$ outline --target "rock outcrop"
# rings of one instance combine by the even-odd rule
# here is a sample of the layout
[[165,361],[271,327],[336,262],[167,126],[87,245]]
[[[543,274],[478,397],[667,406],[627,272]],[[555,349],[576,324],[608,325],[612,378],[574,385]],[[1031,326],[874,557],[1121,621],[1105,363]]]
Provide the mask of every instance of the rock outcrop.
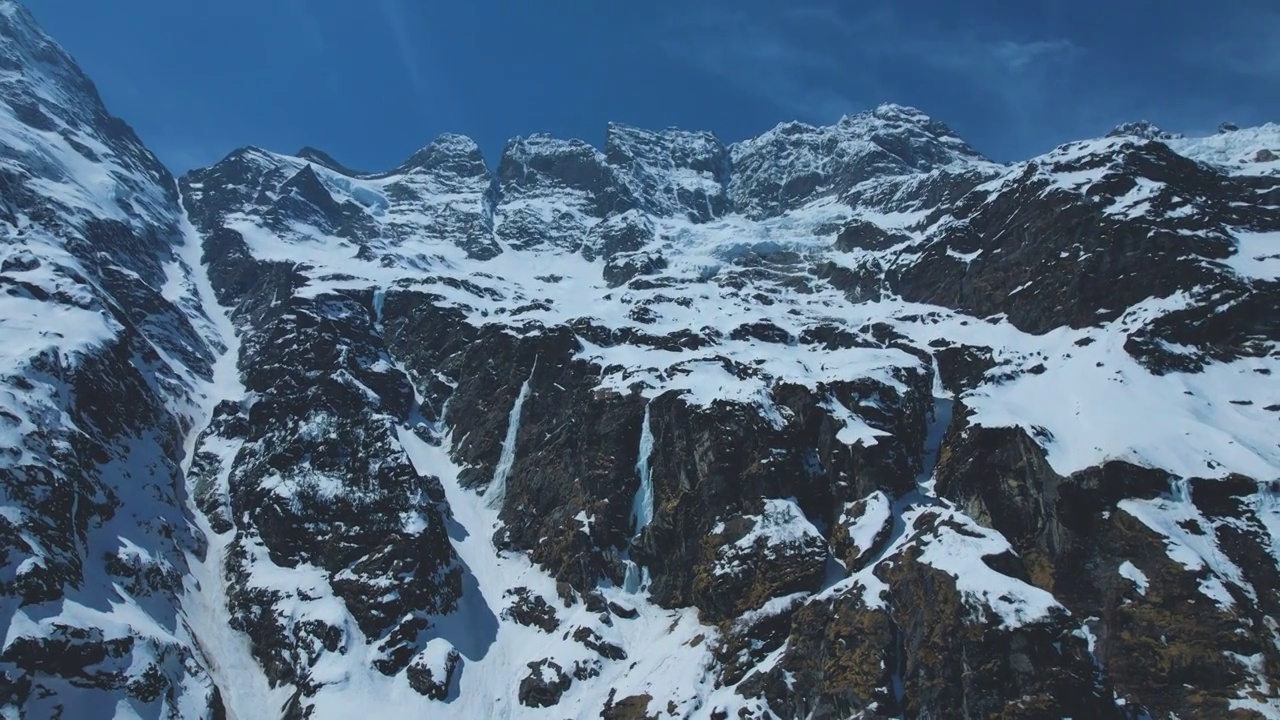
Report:
[[822,128],[787,122],[759,137],[727,145],[709,133],[609,125],[604,148],[539,134],[511,140],[492,169],[470,138],[444,134],[386,173],[356,172],[313,147],[288,155],[247,147],[176,181],[98,98],[90,82],[15,2],[0,2],[0,291],[0,620],[0,714],[6,717],[321,718],[349,716],[691,718],[1280,718],[1280,448],[1277,444],[1280,274],[1280,128],[1272,125],[1192,139],[1137,122],[1011,166],[989,162],[942,123],[915,109],[887,104]]

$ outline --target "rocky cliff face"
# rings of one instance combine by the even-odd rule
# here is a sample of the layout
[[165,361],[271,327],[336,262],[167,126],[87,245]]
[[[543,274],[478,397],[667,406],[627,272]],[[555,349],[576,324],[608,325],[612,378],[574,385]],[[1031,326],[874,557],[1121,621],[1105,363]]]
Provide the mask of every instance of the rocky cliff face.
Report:
[[0,657],[0,705],[25,717],[86,717],[111,713],[219,717],[222,703],[198,641],[182,615],[183,596],[195,590],[190,565],[204,544],[187,510],[183,466],[188,435],[203,421],[203,392],[219,350],[196,285],[176,182],[124,123],[106,113],[89,81],[62,50],[38,30],[24,8],[0,2],[0,232],[0,273],[3,361],[0,378],[0,620],[6,630]]
[[514,139],[491,166],[467,137],[443,135],[388,173],[357,173],[314,148],[290,156],[247,147],[176,182],[122,123],[106,113],[89,82],[16,4],[0,1],[0,219],[5,347],[0,403],[0,613],[8,627],[0,654],[0,710],[21,717],[346,718],[371,713],[452,717],[967,718],[1280,717],[1280,387],[1271,379],[1280,368],[1280,126],[1186,138],[1137,122],[1015,165],[995,165],[923,112],[889,104],[822,128],[791,123],[732,146],[707,133],[609,126],[604,149],[541,135]]

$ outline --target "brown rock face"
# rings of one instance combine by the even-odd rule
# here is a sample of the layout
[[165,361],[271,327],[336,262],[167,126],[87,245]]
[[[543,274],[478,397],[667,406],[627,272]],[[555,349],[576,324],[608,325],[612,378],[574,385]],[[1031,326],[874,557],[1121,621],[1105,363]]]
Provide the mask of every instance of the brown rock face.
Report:
[[[1181,482],[1163,473],[1116,461],[1062,478],[1052,471],[1038,446],[1022,431],[972,428],[958,433],[938,469],[939,489],[973,516],[1001,531],[1022,557],[1030,579],[1062,601],[1094,639],[1093,655],[1105,668],[1117,694],[1162,716],[1225,716],[1233,699],[1256,694],[1255,680],[1238,658],[1253,658],[1265,668],[1280,668],[1280,660],[1265,619],[1277,609],[1276,589],[1280,576],[1275,560],[1258,555],[1263,531],[1252,509],[1242,500],[1260,491],[1257,483],[1246,478],[1189,482],[1191,504],[1179,528],[1194,537],[1217,538],[1222,554],[1217,569],[1200,560],[1176,561],[1168,539],[1143,521],[1145,506],[1167,507]],[[1222,568],[1238,568],[1239,576],[1223,578]],[[1205,587],[1222,588],[1206,594]]]

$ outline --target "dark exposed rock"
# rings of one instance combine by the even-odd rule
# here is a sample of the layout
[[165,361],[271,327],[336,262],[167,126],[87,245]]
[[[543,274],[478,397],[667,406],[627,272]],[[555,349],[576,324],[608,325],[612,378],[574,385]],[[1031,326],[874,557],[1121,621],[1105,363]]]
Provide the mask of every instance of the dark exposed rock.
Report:
[[1131,136],[1149,140],[1167,140],[1180,139],[1181,135],[1164,131],[1147,121],[1128,122],[1117,126],[1108,133],[1106,137],[1118,137]]
[[596,216],[602,218],[612,213],[623,213],[636,205],[636,201],[617,170],[605,162],[605,156],[586,143],[578,140],[563,141],[540,133],[524,138],[515,138],[507,144],[498,165],[497,178],[504,196],[511,198],[551,191],[566,190],[582,192],[586,197],[586,208]]
[[[780,593],[815,588],[822,578],[825,554],[821,538],[775,552],[758,545],[720,551],[746,535],[748,522],[735,531],[728,524],[733,517],[758,513],[760,505],[747,505],[745,498],[797,497],[799,509],[820,526],[833,524],[839,503],[856,500],[882,488],[897,492],[910,484],[925,426],[927,381],[924,375],[907,377],[913,389],[908,397],[874,383],[838,383],[815,392],[793,386],[781,386],[774,396],[796,418],[777,431],[752,408],[718,403],[707,409],[691,408],[677,397],[665,394],[649,403],[656,451],[651,459],[659,507],[632,553],[653,572],[652,594],[663,604],[696,604],[713,618],[754,606]],[[872,426],[889,418],[877,416],[870,406],[895,407],[893,436],[870,446],[848,447],[835,438],[841,427],[821,404],[829,393],[848,407],[858,407]],[[712,568],[722,561],[737,568],[732,577],[716,574]],[[861,405],[855,398],[879,398],[875,404]],[[713,534],[712,528],[723,519],[726,531]],[[785,455],[777,452],[778,447],[791,449]]]
[[1075,193],[1053,186],[1034,164],[993,197],[975,190],[958,205],[955,215],[964,221],[947,226],[915,262],[887,276],[890,282],[905,298],[954,307],[981,317],[1004,313],[1017,328],[1038,334],[1059,326],[1084,327],[1119,316],[1120,311],[1148,297],[1166,297],[1179,290],[1213,283],[1221,275],[1205,262],[1230,255],[1230,240],[1217,228],[1195,224],[1183,229],[1176,220],[1128,219],[1107,212],[1109,198],[1122,195],[1135,185],[1134,176],[1166,185],[1169,193],[1199,198],[1221,209],[1222,217],[1247,223],[1244,209],[1227,207],[1233,183],[1212,170],[1180,156],[1159,142],[1123,143],[1107,155],[1093,156],[1057,170],[1082,170],[1089,166],[1118,167],[1125,171],[1114,176],[1114,186],[1094,184],[1099,200],[1083,203]]
[[806,328],[797,339],[800,344],[819,344],[825,350],[847,349],[867,346],[866,340],[854,333],[842,327],[826,324],[822,324]]
[[602,664],[601,660],[595,658],[591,658],[586,660],[579,660],[574,662],[572,674],[573,678],[580,681],[588,680],[597,677],[601,674]]
[[787,527],[788,536],[796,532],[792,527],[806,527],[809,522],[793,504],[766,502],[759,515],[734,517],[713,529],[706,542],[712,549],[712,562],[694,578],[693,591],[698,605],[709,618],[718,620],[730,618],[759,607],[772,598],[818,589],[824,577],[827,555],[826,543],[818,533],[812,531],[796,539],[774,540],[764,528],[780,526]]
[[[1247,655],[1262,654],[1268,664],[1277,662],[1268,645],[1246,629],[1253,620],[1220,611],[1199,592],[1204,573],[1190,572],[1170,558],[1165,541],[1125,509],[1121,501],[1152,499],[1167,491],[1172,480],[1164,473],[1115,462],[1066,477],[1057,476],[1043,459],[1043,452],[1021,431],[968,429],[939,466],[939,490],[958,501],[972,516],[996,528],[1013,543],[1034,583],[1050,591],[1078,616],[1098,619],[1090,629],[1100,640],[1094,655],[1107,667],[1118,694],[1144,704],[1151,712],[1197,715],[1225,712],[1226,703],[1250,681],[1225,651]],[[1224,515],[1249,524],[1248,511],[1230,498],[1257,491],[1257,483],[1239,479],[1198,483],[1199,501],[1210,515]],[[1251,555],[1252,541],[1223,545],[1243,567],[1248,557],[1248,580],[1253,586],[1275,587],[1280,575],[1274,563],[1260,563]],[[1131,561],[1148,579],[1149,587],[1142,593],[1126,592],[1117,567]],[[1196,618],[1192,623],[1174,622],[1174,614]],[[1169,685],[1170,676],[1186,679]]]
[[1172,311],[1153,320],[1131,334],[1124,345],[1125,350],[1156,375],[1174,372],[1198,372],[1211,362],[1224,362],[1246,357],[1266,357],[1280,337],[1280,320],[1265,309],[1280,301],[1280,283],[1260,280],[1247,284],[1236,281],[1216,287],[1203,303]]
[[950,393],[959,394],[977,387],[981,384],[985,375],[996,366],[990,348],[961,345],[949,345],[935,351],[934,355],[940,380],[944,388]]
[[307,160],[344,175],[354,177],[366,174],[349,168],[340,163],[327,153],[314,147],[305,146],[294,153],[298,157]]
[[606,599],[599,591],[593,590],[583,593],[583,601],[584,605],[588,611],[596,613],[603,613],[607,611],[608,607]]
[[[618,169],[642,206],[656,215],[683,215],[695,222],[705,222],[725,214],[729,203],[725,189],[729,176],[731,163],[728,149],[709,133],[684,131],[673,129],[657,133],[612,122],[608,127],[604,152],[609,164]],[[699,179],[695,182],[681,182],[683,173],[691,173]]]
[[618,645],[605,641],[596,631],[586,627],[579,627],[571,633],[573,640],[596,652],[603,657],[610,660],[624,660],[627,656],[626,652]]
[[845,117],[836,126],[819,128],[796,122],[781,124],[768,133],[732,147],[733,172],[728,191],[736,209],[751,217],[774,216],[820,197],[845,195],[866,180],[905,177],[943,167],[961,158],[980,159],[980,155],[953,134],[948,127],[913,108],[887,104],[863,113]]
[[649,695],[637,695],[625,697],[615,701],[612,695],[599,716],[604,720],[655,720],[661,714],[649,715],[648,708],[653,698]]
[[280,186],[278,197],[264,214],[264,219],[270,226],[286,229],[291,222],[304,222],[331,233],[364,219],[364,213],[358,205],[349,201],[341,202],[334,198],[317,175],[308,163]]
[[562,695],[572,685],[572,680],[558,663],[548,659],[528,663],[529,673],[520,681],[518,697],[520,703],[528,707],[550,707],[558,704]]
[[816,277],[827,282],[833,287],[842,292],[852,302],[874,301],[881,298],[884,285],[880,268],[869,263],[856,269],[851,268],[829,261],[818,266],[813,270]]
[[634,253],[615,255],[607,260],[602,271],[603,277],[610,287],[615,287],[626,284],[634,278],[643,275],[651,275],[667,267],[667,261],[661,254],[652,252],[638,252]]
[[856,220],[843,228],[837,236],[833,247],[837,250],[848,252],[858,250],[865,250],[882,251],[911,240],[910,236],[899,233],[892,233],[866,220]]
[[592,227],[582,248],[583,255],[589,260],[600,257],[606,260],[606,268],[615,256],[632,253],[641,250],[655,238],[655,231],[652,222],[641,212],[634,210],[615,215]]
[[787,331],[770,322],[762,321],[761,322],[742,324],[729,333],[732,340],[757,340],[762,342],[784,344],[791,344],[795,342],[795,338]]
[[615,616],[625,619],[634,619],[638,617],[638,612],[635,608],[622,605],[612,601],[608,603],[608,610]]
[[503,612],[503,616],[519,624],[531,627],[536,627],[547,633],[553,633],[559,628],[560,622],[555,609],[542,597],[534,593],[524,586],[505,591],[504,595],[513,599],[511,603]]
[[443,668],[437,667],[432,667],[432,662],[426,657],[421,655],[413,660],[408,666],[406,671],[410,686],[421,695],[436,700],[445,700],[448,696],[453,680],[461,659],[459,653],[451,648],[446,655]]
[[[1273,704],[1280,580],[1269,514],[1280,493],[1277,477],[1185,477],[1115,459],[1062,475],[1050,461],[1051,431],[988,411],[992,397],[1051,380],[1070,354],[1204,392],[1189,376],[1238,361],[1247,384],[1206,402],[1244,423],[1278,410],[1262,389],[1280,340],[1280,282],[1253,270],[1258,239],[1280,230],[1280,188],[1269,147],[1218,160],[1143,121],[1010,168],[989,163],[942,124],[913,109],[888,104],[823,129],[793,122],[728,148],[708,133],[610,126],[604,150],[540,135],[512,140],[492,174],[474,140],[443,134],[390,173],[362,174],[309,147],[290,157],[246,147],[176,183],[126,126],[106,113],[90,83],[20,8],[0,0],[0,98],[25,140],[0,144],[0,298],[20,308],[12,332],[41,338],[0,374],[0,431],[22,442],[0,446],[0,616],[11,629],[0,657],[0,716],[68,716],[61,695],[125,702],[145,716],[190,707],[215,720],[230,713],[209,674],[220,659],[188,614],[207,591],[285,701],[284,718],[322,716],[324,696],[367,671],[435,701],[455,701],[462,674],[505,647],[502,622],[528,626],[574,661],[530,661],[517,695],[524,707],[555,707],[572,684],[639,672],[652,657],[630,620],[658,612],[621,599],[696,610],[710,628],[684,644],[709,653],[718,706],[691,709],[658,687],[610,691],[603,718],[679,715],[804,718],[1228,717],[1241,699]],[[565,613],[523,584],[493,598],[454,549],[479,540],[506,562],[519,553],[553,579]],[[587,260],[599,277],[548,274],[503,278],[505,251]],[[1019,349],[1043,333],[1100,326],[1056,357]],[[217,338],[202,281],[205,274],[239,336]],[[237,344],[235,397],[213,377],[224,344]],[[102,197],[55,191],[87,163]],[[497,511],[498,525],[465,526],[459,499]],[[1270,448],[1239,436],[1230,441],[1268,463]],[[174,249],[199,239],[204,267]],[[129,611],[139,622],[97,622],[100,613]],[[188,561],[208,561],[201,583],[192,582]],[[671,634],[694,613],[674,613]]]

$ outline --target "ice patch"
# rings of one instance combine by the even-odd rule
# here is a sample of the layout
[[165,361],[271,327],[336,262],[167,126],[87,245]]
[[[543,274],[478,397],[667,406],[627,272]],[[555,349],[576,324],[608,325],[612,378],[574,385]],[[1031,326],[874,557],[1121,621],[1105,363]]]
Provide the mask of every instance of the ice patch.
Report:
[[1222,262],[1242,277],[1253,279],[1268,280],[1280,279],[1280,232],[1254,232],[1236,231],[1234,237],[1236,244],[1236,253]]
[[846,505],[845,512],[839,522],[844,525],[850,541],[863,555],[874,547],[875,541],[892,517],[892,504],[887,495],[880,491],[876,491],[862,501],[865,505],[862,513],[857,518],[850,518],[847,514],[851,505]]
[[522,384],[509,416],[508,428],[503,442],[499,459],[495,469],[494,476],[485,493],[487,505],[492,508],[499,508],[505,496],[507,480],[514,464],[516,448],[523,406],[531,391],[530,384],[537,367],[537,359],[535,358],[530,374]]
[[1149,584],[1148,577],[1131,562],[1126,560],[1119,567],[1118,571],[1121,576],[1131,581],[1137,590],[1142,595],[1146,595]]
[[639,484],[632,504],[633,538],[639,536],[652,520],[655,500],[651,472],[650,461],[654,448],[654,438],[651,427],[650,404],[646,404],[643,420],[636,468]]

